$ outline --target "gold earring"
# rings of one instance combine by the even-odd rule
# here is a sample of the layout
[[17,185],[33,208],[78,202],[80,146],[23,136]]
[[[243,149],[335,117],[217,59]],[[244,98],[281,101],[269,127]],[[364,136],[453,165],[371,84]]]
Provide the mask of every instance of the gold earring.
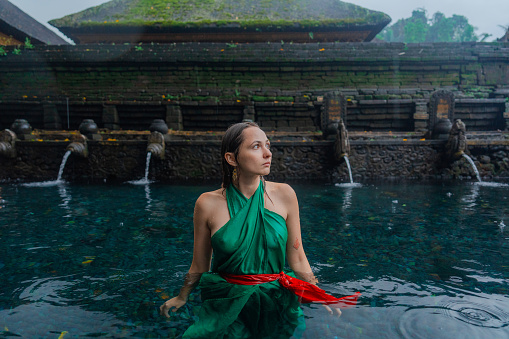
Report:
[[233,170],[232,177],[232,181],[236,182],[238,179],[238,175],[237,170],[235,167]]

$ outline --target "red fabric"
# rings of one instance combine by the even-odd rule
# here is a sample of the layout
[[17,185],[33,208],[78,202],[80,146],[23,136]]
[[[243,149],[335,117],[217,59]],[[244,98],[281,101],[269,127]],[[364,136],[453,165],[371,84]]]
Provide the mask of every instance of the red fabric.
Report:
[[356,305],[357,300],[361,293],[357,292],[353,295],[340,298],[337,298],[327,293],[315,285],[293,277],[282,272],[278,274],[265,274],[243,275],[239,275],[223,273],[219,274],[229,283],[243,285],[256,285],[277,280],[283,287],[289,290],[298,296],[301,303],[309,303],[314,302],[328,305],[335,308],[344,308]]

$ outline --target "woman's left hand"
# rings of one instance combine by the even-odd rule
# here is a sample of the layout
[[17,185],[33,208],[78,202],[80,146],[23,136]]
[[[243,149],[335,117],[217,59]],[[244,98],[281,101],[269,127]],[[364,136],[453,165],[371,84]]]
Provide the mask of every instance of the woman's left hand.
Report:
[[336,317],[340,317],[342,313],[340,309],[338,308],[334,308],[334,311],[330,306],[326,305],[322,305],[328,312],[331,315],[336,315]]

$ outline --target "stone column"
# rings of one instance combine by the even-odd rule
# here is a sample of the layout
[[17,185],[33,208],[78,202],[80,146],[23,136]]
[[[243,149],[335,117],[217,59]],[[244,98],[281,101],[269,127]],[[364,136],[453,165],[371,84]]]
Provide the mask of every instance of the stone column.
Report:
[[51,104],[47,103],[43,105],[43,123],[44,129],[49,130],[61,130],[62,128],[62,123],[57,108],[55,104]]
[[247,107],[246,105],[243,111],[243,117],[242,121],[244,122],[249,121],[253,122],[255,119],[255,111],[254,104],[248,106]]
[[177,131],[183,130],[183,119],[181,109],[182,108],[178,105],[167,105],[166,108],[166,122],[168,126],[168,128],[172,130]]
[[430,115],[428,113],[427,101],[423,99],[418,99],[415,103],[415,112],[413,116],[414,120],[414,128],[415,132],[428,132],[430,127],[429,126],[429,120]]
[[505,105],[505,112],[503,113],[503,117],[505,121],[505,131],[509,131],[509,102],[506,102]]
[[119,118],[117,109],[115,105],[109,105],[103,107],[103,111],[102,118],[103,127],[110,130],[118,130],[120,129]]

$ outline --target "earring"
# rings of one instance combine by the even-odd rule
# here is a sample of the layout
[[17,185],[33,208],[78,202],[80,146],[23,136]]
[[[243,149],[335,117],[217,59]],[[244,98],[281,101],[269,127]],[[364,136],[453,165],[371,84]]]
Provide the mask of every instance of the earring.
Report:
[[232,174],[232,181],[235,182],[239,179],[238,178],[237,168],[234,168]]

